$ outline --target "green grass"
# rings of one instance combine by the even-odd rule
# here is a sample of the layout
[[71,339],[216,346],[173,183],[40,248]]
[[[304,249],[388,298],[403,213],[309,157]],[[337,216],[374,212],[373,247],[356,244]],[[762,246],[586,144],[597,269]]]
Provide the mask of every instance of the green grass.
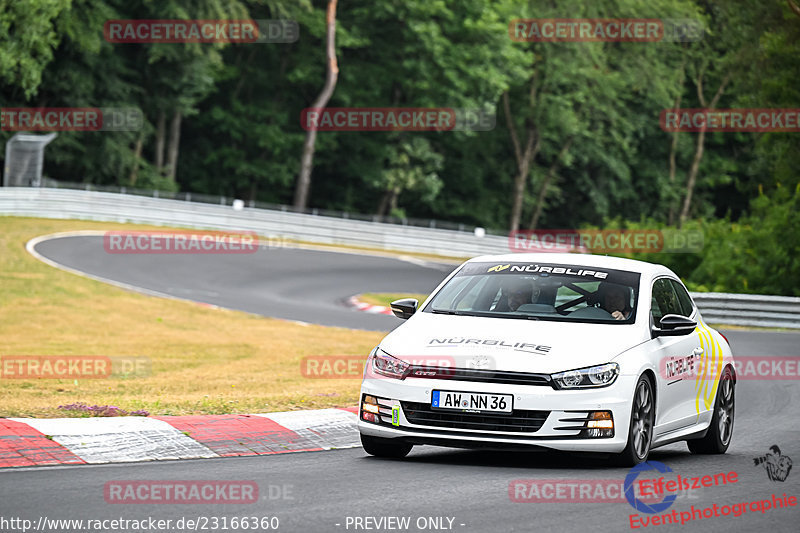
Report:
[[358,299],[363,302],[373,305],[388,307],[392,301],[405,298],[414,298],[418,300],[420,304],[426,299],[428,295],[409,293],[365,293],[358,295]]

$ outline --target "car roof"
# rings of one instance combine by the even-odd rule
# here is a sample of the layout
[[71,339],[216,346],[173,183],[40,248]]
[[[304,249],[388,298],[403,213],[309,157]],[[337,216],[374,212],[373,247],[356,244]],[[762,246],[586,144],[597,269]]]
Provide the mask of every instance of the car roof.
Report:
[[561,264],[569,265],[599,267],[640,273],[645,276],[652,278],[661,275],[667,275],[678,277],[669,269],[663,265],[636,260],[602,255],[571,253],[513,253],[509,254],[480,256],[470,259],[468,263],[481,262],[518,263]]

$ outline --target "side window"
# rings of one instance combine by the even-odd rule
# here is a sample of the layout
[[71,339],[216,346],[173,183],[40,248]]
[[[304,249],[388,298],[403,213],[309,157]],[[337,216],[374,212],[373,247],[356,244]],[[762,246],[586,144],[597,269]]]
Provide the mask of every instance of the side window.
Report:
[[676,292],[682,311],[680,314],[687,317],[690,317],[693,311],[693,306],[692,301],[688,293],[683,285],[675,280],[670,280],[674,290]]
[[660,328],[660,321],[662,317],[668,314],[683,314],[678,298],[671,282],[668,278],[660,278],[654,282],[653,286],[652,295],[651,311],[655,325]]

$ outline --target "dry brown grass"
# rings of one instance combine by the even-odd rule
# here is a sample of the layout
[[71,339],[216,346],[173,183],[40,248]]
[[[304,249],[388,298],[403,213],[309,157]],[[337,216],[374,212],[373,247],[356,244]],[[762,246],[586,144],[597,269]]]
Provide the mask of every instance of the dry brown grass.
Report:
[[102,405],[111,404],[127,410],[144,409],[153,414],[192,414],[253,413],[297,409],[355,405],[360,384],[358,379],[311,379],[301,376],[300,359],[309,355],[366,355],[382,337],[381,333],[305,325],[138,294],[55,269],[27,254],[24,244],[33,237],[56,232],[80,230],[151,229],[144,226],[10,217],[0,217],[0,355],[96,355],[149,357],[154,372],[148,377],[71,380],[0,378],[0,416],[66,416],[56,406],[76,402]]

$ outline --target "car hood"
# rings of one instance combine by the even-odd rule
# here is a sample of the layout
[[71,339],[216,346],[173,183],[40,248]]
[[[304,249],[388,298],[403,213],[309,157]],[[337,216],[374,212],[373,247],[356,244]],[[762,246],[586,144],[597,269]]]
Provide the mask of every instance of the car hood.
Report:
[[412,363],[433,366],[453,366],[459,368],[480,368],[519,372],[552,373],[610,362],[616,356],[648,339],[636,324],[594,324],[460,316],[419,313],[385,337],[379,346],[387,353]]

